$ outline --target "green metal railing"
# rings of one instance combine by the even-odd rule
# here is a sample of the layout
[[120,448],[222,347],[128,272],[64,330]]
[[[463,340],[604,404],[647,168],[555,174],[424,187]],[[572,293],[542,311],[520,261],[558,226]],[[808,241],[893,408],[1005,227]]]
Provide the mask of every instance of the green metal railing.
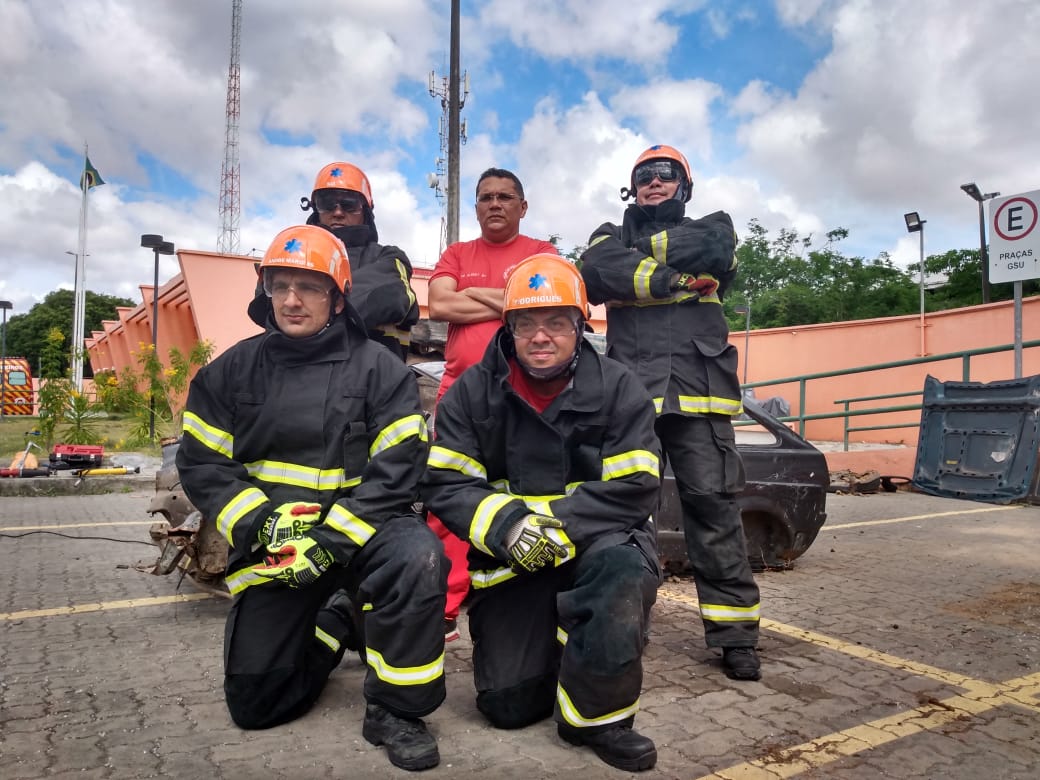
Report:
[[[850,403],[898,398],[921,396],[922,390],[902,393],[896,393],[835,400],[834,404],[844,404],[843,411],[828,413],[805,414],[806,384],[810,381],[917,365],[958,359],[962,360],[962,378],[964,382],[970,381],[971,357],[1010,351],[1015,348],[1015,344],[1007,344],[876,364],[847,369],[799,375],[777,379],[745,383],[742,389],[798,383],[799,389],[799,414],[777,418],[784,422],[798,421],[798,434],[805,437],[805,423],[809,420],[844,418],[844,449],[848,449],[849,432],[918,427],[919,423],[909,423],[854,427],[849,427],[849,418],[887,413],[920,410],[922,403],[855,409],[850,408]],[[1022,342],[1022,349],[1040,347],[1040,339]],[[735,424],[752,424],[745,420]]]

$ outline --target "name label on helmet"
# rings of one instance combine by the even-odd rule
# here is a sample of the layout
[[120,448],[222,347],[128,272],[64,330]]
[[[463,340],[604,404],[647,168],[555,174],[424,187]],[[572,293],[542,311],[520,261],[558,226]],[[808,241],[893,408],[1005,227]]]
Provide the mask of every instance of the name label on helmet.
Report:
[[515,305],[522,305],[539,303],[552,304],[563,303],[563,298],[558,295],[544,295],[542,296],[532,296],[516,299],[512,303]]

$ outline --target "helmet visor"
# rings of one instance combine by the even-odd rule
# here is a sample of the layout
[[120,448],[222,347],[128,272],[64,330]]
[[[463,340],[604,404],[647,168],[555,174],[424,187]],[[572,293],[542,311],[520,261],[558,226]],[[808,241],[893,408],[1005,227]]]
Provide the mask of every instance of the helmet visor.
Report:
[[356,193],[333,190],[320,190],[315,195],[314,202],[317,209],[323,212],[334,212],[338,206],[344,213],[355,214],[361,212],[363,203],[362,195]]
[[664,182],[678,181],[680,174],[679,166],[675,162],[664,160],[654,160],[643,164],[636,168],[633,174],[633,179],[636,186],[645,186],[651,183],[655,177]]

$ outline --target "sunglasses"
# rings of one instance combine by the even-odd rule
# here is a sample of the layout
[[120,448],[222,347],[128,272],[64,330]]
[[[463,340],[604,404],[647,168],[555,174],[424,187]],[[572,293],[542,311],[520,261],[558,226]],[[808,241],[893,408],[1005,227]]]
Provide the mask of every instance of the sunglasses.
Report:
[[361,197],[354,194],[335,192],[319,192],[315,194],[314,203],[318,210],[324,212],[331,212],[335,211],[337,207],[346,213],[350,214],[359,213],[362,209],[363,205],[363,201]]
[[679,167],[670,161],[652,161],[639,166],[634,173],[634,181],[636,186],[645,186],[651,183],[654,178],[658,178],[661,182],[672,182],[679,178]]

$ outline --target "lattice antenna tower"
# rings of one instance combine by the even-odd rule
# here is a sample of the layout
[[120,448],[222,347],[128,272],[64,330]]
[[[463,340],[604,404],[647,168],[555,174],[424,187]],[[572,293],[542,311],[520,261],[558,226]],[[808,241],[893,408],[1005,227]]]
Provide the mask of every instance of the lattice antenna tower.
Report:
[[[439,155],[435,160],[435,172],[427,175],[427,182],[442,207],[440,253],[442,253],[446,245],[457,241],[458,221],[458,199],[457,195],[458,179],[458,142],[465,144],[467,140],[467,128],[465,119],[460,121],[459,113],[452,110],[453,99],[458,101],[458,111],[463,108],[469,93],[468,74],[463,73],[456,97],[451,94],[451,79],[447,76],[438,77],[435,71],[430,71],[428,89],[431,97],[440,98],[442,113],[439,119]],[[457,135],[452,132],[452,124],[459,126]],[[458,140],[452,145],[452,137]]]
[[242,0],[232,0],[232,18],[230,58],[227,90],[225,144],[222,167],[219,212],[221,221],[221,231],[218,241],[218,252],[238,255],[240,246],[239,224],[240,220],[240,173],[239,150],[240,84],[240,41]]

